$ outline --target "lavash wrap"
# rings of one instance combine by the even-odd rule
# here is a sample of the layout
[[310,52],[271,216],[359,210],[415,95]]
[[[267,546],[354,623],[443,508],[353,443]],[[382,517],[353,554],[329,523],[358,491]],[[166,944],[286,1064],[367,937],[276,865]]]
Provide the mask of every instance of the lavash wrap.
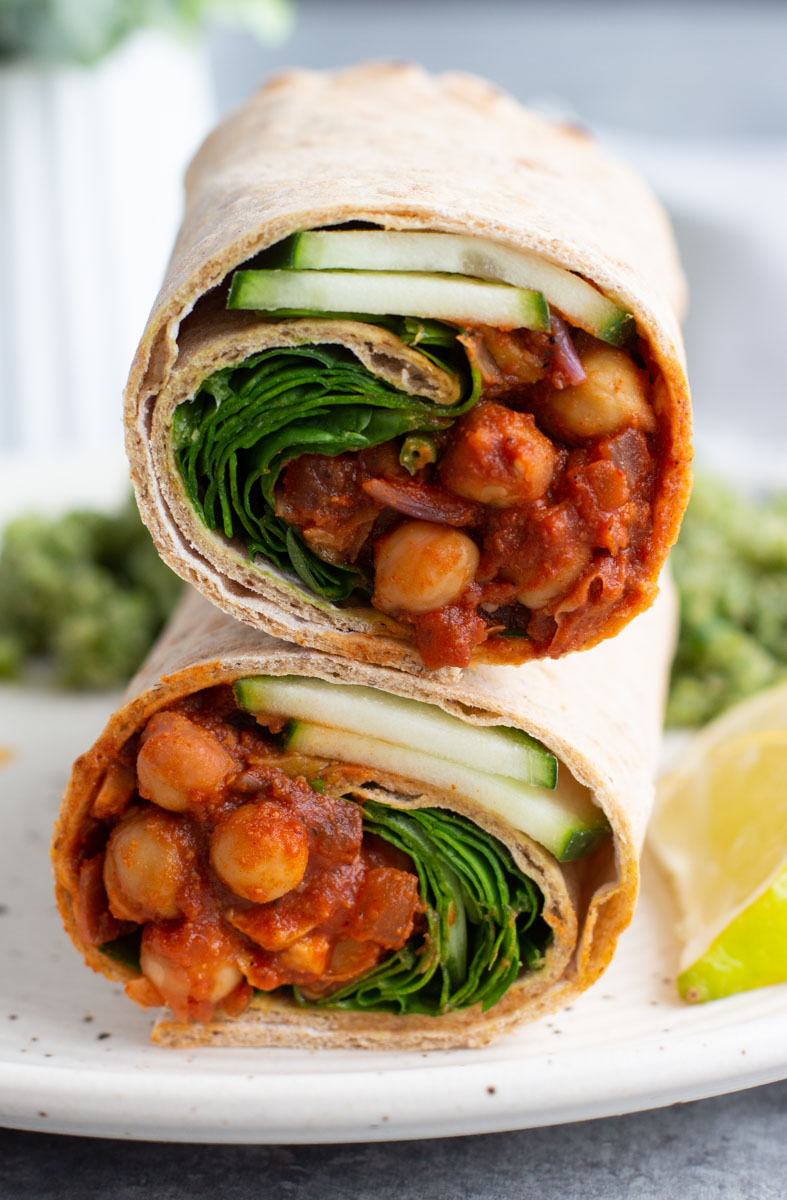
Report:
[[[425,669],[405,627],[369,607],[336,606],[306,592],[300,581],[268,564],[250,562],[244,546],[204,527],[187,498],[167,435],[176,405],[191,397],[204,377],[265,347],[320,340],[345,344],[369,368],[405,391],[434,397],[438,371],[379,327],[327,320],[273,324],[252,313],[225,311],[226,283],[235,267],[293,232],[358,220],[391,230],[428,230],[483,236],[513,249],[524,248],[585,277],[634,316],[659,374],[653,396],[662,449],[645,582],[632,589],[588,637],[587,646],[616,632],[655,597],[659,572],[677,532],[688,494],[691,433],[688,389],[678,319],[685,307],[684,284],[669,226],[659,203],[634,173],[600,151],[591,138],[573,126],[553,124],[476,77],[460,74],[430,76],[416,66],[376,63],[332,73],[290,71],[275,78],[209,136],[187,171],[185,216],[168,269],[134,360],[125,396],[127,450],[140,511],[165,562],[228,614],[289,641],[417,672]],[[492,651],[482,645],[474,650],[473,661],[483,661]],[[526,638],[518,640],[522,655],[531,654]]]
[[638,888],[638,859],[651,806],[667,672],[674,641],[676,608],[673,590],[667,586],[655,605],[618,636],[585,653],[516,668],[479,665],[452,679],[403,672],[287,644],[229,619],[191,591],[132,684],[124,701],[92,748],[75,762],[52,840],[57,900],[68,933],[91,967],[113,980],[126,981],[137,973],[80,941],[75,918],[80,831],[110,763],[124,744],[156,711],[200,689],[256,674],[312,676],[338,683],[363,684],[437,705],[473,725],[503,724],[523,729],[543,742],[592,794],[607,816],[613,833],[589,856],[563,865],[527,836],[457,795],[371,769],[362,788],[354,772],[347,792],[397,806],[439,806],[463,813],[500,839],[544,893],[544,917],[554,933],[543,969],[524,973],[495,1006],[482,1015],[480,1006],[438,1016],[398,1015],[301,1007],[277,993],[256,996],[245,1015],[197,1024],[159,1021],[153,1039],[167,1045],[214,1044],[427,1049],[482,1045],[514,1026],[560,1006],[594,982],[607,966],[619,936],[631,919]]

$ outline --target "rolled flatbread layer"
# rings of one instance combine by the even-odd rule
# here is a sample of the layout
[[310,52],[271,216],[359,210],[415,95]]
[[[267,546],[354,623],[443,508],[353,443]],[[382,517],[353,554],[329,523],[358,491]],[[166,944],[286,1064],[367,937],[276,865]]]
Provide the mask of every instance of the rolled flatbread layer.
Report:
[[[600,976],[631,917],[638,889],[638,860],[651,803],[665,683],[675,630],[675,598],[670,588],[619,636],[587,653],[516,668],[477,666],[453,681],[381,668],[278,641],[228,619],[191,592],[94,746],[75,763],[52,840],[57,900],[68,934],[93,969],[126,984],[129,996],[149,1006],[175,995],[177,1015],[158,1022],[153,1039],[168,1046],[200,1044],[433,1048],[479,1045],[570,1000]],[[328,681],[332,719],[343,725],[338,702],[361,685],[380,697],[404,697],[421,721],[439,710],[458,719],[463,742],[489,725],[524,731],[558,759],[557,789],[530,789],[539,798],[577,796],[595,815],[588,823],[603,830],[586,855],[562,863],[523,829],[517,804],[507,810],[494,804],[513,779],[488,774],[474,795],[461,775],[422,780],[399,745],[393,766],[364,763],[365,749],[339,758],[290,755],[290,779],[283,782],[313,805],[307,823],[319,827],[323,810],[333,837],[349,810],[459,822],[503,849],[502,856],[542,897],[535,954],[517,966],[495,1003],[400,1012],[330,1006],[331,997],[306,991],[300,1002],[269,973],[284,957],[270,954],[270,929],[248,923],[276,916],[303,888],[272,902],[237,875],[238,847],[217,846],[215,829],[233,828],[239,813],[283,811],[271,762],[284,768],[287,759],[248,749],[265,730],[249,717],[230,743],[211,706],[226,705],[227,685],[248,678],[302,685]],[[208,794],[189,790],[183,780],[220,727],[233,756],[246,746],[242,771],[236,758],[231,788],[211,812]],[[190,718],[201,722],[195,752],[186,747],[178,764],[167,760],[164,790],[149,776],[154,755],[195,729]],[[395,882],[400,905],[413,864],[379,859],[380,838],[372,839],[372,877]],[[411,963],[434,947],[424,908],[410,906]],[[201,977],[185,952],[208,923],[217,948]],[[126,876],[140,866],[155,882],[151,901]],[[226,782],[226,767],[211,765],[227,752],[213,740],[207,769]],[[405,935],[374,957],[370,970],[385,969]],[[349,901],[341,929],[355,929],[364,905]],[[315,950],[315,933],[295,932],[296,953]],[[354,724],[370,746],[371,709]],[[336,870],[353,871],[359,862],[357,844]],[[435,737],[426,724],[420,744],[426,758]],[[136,961],[117,952],[137,937]],[[170,857],[173,845],[191,868],[185,871]],[[162,973],[175,955],[177,969],[168,982]],[[335,953],[337,925],[325,926]],[[449,939],[456,924],[455,908],[444,931]],[[204,841],[212,828],[209,865]],[[290,738],[291,724],[275,736]]]
[[[689,398],[678,318],[685,305],[684,283],[665,214],[643,183],[575,127],[550,123],[479,79],[454,73],[433,78],[414,66],[373,64],[333,73],[289,72],[274,79],[207,138],[187,173],[185,216],[165,279],[136,353],[125,396],[127,447],[140,510],[165,561],[225,612],[287,641],[409,670],[560,656],[614,634],[650,603],[687,500],[691,451]],[[390,299],[399,317],[373,317],[369,272],[334,271],[363,280],[352,312],[324,312],[330,297],[267,311],[227,309],[229,287],[239,266],[258,267],[293,234],[337,228],[349,239],[361,232],[452,236],[474,289],[500,277],[497,260],[514,258],[539,290],[543,271],[558,270],[560,295],[544,283],[552,325],[510,330],[528,320],[461,313],[439,326]],[[309,348],[321,356],[307,367],[315,387],[332,371],[331,408],[320,408],[300,441],[269,416],[283,389],[266,371],[299,372]],[[267,378],[271,396],[216,440],[213,417],[230,396],[259,395]],[[588,303],[632,320],[633,336],[615,349],[601,319],[582,315]],[[448,584],[412,567],[441,555],[457,567]],[[348,388],[359,387],[365,408],[343,424]],[[257,276],[307,276],[306,286],[328,271],[258,270]],[[390,563],[394,552],[408,563],[404,591]],[[412,261],[385,282],[412,286]],[[439,272],[422,277],[439,288],[461,277]],[[261,421],[267,431],[264,444],[248,434]],[[229,373],[252,361],[257,376]]]

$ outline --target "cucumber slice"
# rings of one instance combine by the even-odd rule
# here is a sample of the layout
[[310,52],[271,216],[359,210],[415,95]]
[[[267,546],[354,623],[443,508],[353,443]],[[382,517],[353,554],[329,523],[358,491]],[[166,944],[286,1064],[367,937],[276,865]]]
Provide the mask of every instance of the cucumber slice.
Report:
[[276,246],[278,264],[302,270],[344,270],[398,272],[445,272],[497,281],[520,288],[536,290],[574,325],[613,345],[622,345],[634,331],[634,321],[631,315],[599,292],[584,279],[545,260],[533,252],[506,248],[488,239],[446,233],[358,230],[354,231],[310,231],[297,234]]
[[550,326],[548,307],[540,292],[460,276],[419,272],[391,273],[383,271],[239,270],[234,274],[227,307],[233,309],[271,310],[290,309],[318,312],[361,312],[371,315],[401,315],[452,321],[462,324],[487,324],[502,328],[527,328],[546,332]]
[[506,775],[534,786],[555,788],[558,774],[557,759],[540,742],[521,731],[501,726],[471,726],[434,705],[391,695],[374,688],[355,685],[340,685],[302,677],[246,677],[236,682],[235,693],[238,705],[249,712],[288,717],[348,731],[362,730],[370,736],[401,747],[428,747],[428,755],[463,765],[478,771]]
[[473,799],[486,811],[499,817],[516,829],[527,834],[547,849],[560,861],[568,861],[588,852],[609,831],[603,813],[591,800],[587,791],[565,772],[556,791],[535,788],[514,779],[481,771],[361,734],[294,720],[285,734],[285,748],[291,752],[363,765]]

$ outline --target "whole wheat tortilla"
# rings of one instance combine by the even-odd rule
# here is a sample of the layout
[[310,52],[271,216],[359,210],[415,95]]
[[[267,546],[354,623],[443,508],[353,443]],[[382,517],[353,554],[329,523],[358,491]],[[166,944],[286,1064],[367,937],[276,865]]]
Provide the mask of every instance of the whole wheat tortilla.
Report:
[[[274,79],[208,137],[187,172],[185,216],[166,276],[134,359],[125,397],[126,444],[140,510],[166,563],[229,614],[286,640],[387,665],[425,670],[405,628],[369,607],[334,606],[307,593],[298,579],[267,564],[250,562],[244,547],[202,527],[185,495],[167,435],[174,410],[207,374],[276,341],[276,327],[254,315],[226,312],[226,280],[235,267],[292,232],[359,219],[387,229],[457,232],[491,238],[506,247],[527,249],[594,282],[604,293],[633,314],[659,376],[654,387],[654,407],[661,431],[662,467],[654,502],[652,540],[643,583],[626,594],[599,625],[586,628],[586,646],[613,634],[654,599],[658,574],[677,532],[688,494],[691,437],[689,399],[678,319],[685,306],[685,287],[666,217],[654,197],[631,171],[604,153],[577,127],[553,124],[476,77],[459,74],[432,76],[412,65],[373,63],[333,73],[290,71]],[[359,330],[334,330],[333,336],[356,353],[400,387],[434,397],[442,373],[386,334],[369,334],[388,343],[359,350]],[[306,332],[295,321],[278,329],[286,345]],[[522,656],[531,653],[527,639],[517,640]],[[473,662],[494,653],[481,645]],[[330,323],[312,322],[314,337]]]
[[190,1025],[165,1020],[157,1025],[153,1039],[167,1045],[206,1044],[433,1048],[484,1044],[513,1026],[567,1002],[595,980],[608,964],[619,936],[631,918],[638,888],[638,861],[651,804],[666,679],[674,639],[676,608],[672,587],[665,588],[656,604],[619,635],[588,652],[516,668],[476,666],[457,678],[402,672],[284,643],[230,620],[191,591],[94,746],[75,763],[57,822],[52,848],[58,904],[68,933],[91,967],[112,979],[125,981],[137,974],[79,940],[74,907],[83,834],[105,774],[123,745],[156,711],[198,690],[254,674],[314,676],[337,683],[358,683],[438,705],[473,725],[500,723],[523,729],[543,742],[580,783],[588,787],[608,817],[613,834],[595,852],[575,862],[561,865],[542,847],[474,804],[416,782],[370,770],[362,788],[353,774],[347,790],[400,806],[438,805],[463,813],[500,838],[545,894],[544,916],[555,934],[542,971],[526,972],[487,1014],[477,1007],[438,1017],[401,1016],[300,1008],[276,995],[257,998],[243,1017]]

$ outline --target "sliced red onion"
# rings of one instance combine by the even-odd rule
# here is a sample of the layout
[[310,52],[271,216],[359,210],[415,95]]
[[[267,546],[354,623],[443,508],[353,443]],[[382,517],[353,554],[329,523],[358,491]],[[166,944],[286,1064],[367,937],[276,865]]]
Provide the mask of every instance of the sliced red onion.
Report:
[[554,386],[558,388],[575,385],[583,382],[586,378],[586,373],[574,346],[570,331],[567,325],[560,316],[551,312],[551,333],[555,340],[554,347],[554,362],[558,375],[553,380]]
[[393,480],[376,478],[365,481],[362,485],[364,492],[379,504],[414,518],[457,527],[472,523],[478,517],[479,509],[477,505],[435,486],[408,480]]
[[457,340],[464,345],[467,350],[470,362],[476,366],[480,373],[484,384],[499,384],[502,380],[502,375],[494,358],[483,338],[478,332],[467,331],[457,336]]

